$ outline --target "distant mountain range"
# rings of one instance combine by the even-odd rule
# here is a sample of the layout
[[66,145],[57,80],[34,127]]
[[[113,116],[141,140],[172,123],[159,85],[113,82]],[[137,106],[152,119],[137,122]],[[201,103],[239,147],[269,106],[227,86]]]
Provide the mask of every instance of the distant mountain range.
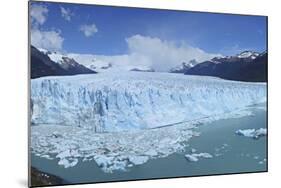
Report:
[[[52,52],[42,49],[38,49],[31,45],[31,78],[36,78],[44,76],[59,75],[93,74],[95,73],[107,71],[127,71],[150,72],[157,72],[150,67],[112,62],[109,59],[102,56],[79,54],[64,54],[57,52]],[[255,82],[267,82],[267,52],[261,53],[250,51],[245,51],[234,56],[216,57],[210,60],[206,61],[200,63],[194,59],[188,62],[184,62],[168,71],[171,73],[178,73],[190,75],[213,76],[231,80]]]
[[182,64],[178,66],[171,69],[170,70],[169,72],[172,73],[184,73],[188,70],[193,67],[197,64],[199,63],[194,59],[192,60],[187,63],[186,62],[182,62]]
[[245,51],[235,56],[220,57],[214,58],[208,61],[205,61],[194,66],[185,71],[184,74],[189,75],[197,75],[212,76],[219,77],[225,79],[242,81],[259,82],[267,82],[267,72],[268,56],[267,52],[261,53],[254,52],[250,51]]
[[96,72],[92,70],[87,68],[84,66],[78,63],[73,59],[65,56],[66,57],[62,56],[60,60],[56,62],[50,59],[49,54],[52,52],[45,51],[41,51],[36,48],[33,46],[31,46],[31,78],[36,78],[46,76],[70,75],[83,74],[89,74],[96,73]]

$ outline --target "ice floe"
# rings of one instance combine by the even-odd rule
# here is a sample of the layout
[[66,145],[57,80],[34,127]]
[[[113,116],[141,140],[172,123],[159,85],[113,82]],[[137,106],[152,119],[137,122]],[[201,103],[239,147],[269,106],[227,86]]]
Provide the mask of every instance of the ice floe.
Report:
[[267,129],[263,128],[259,128],[261,129],[240,129],[235,132],[238,135],[244,136],[246,137],[250,137],[256,139],[261,138],[259,137],[266,136],[267,134]]
[[195,162],[196,162],[200,159],[198,158],[208,158],[206,159],[210,158],[214,158],[213,157],[211,154],[207,153],[193,153],[191,154],[186,154],[185,157],[188,161]]
[[[58,160],[58,164],[63,166],[66,168],[72,167],[83,161],[89,161],[94,160],[101,169],[105,172],[112,172],[115,170],[125,170],[129,167],[146,163],[149,159],[165,157],[173,153],[184,151],[185,145],[191,137],[200,135],[196,132],[194,124],[182,124],[169,127],[165,127],[157,129],[151,129],[133,132],[101,133],[96,133],[93,131],[86,130],[83,128],[68,126],[49,125],[33,126],[31,128],[31,143],[32,153],[40,157],[48,155]],[[54,132],[57,136],[59,132],[60,137],[54,137]]]

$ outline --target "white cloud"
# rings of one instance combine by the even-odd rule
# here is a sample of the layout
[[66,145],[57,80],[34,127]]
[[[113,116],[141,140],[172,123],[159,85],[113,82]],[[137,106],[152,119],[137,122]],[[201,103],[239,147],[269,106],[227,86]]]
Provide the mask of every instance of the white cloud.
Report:
[[37,48],[41,48],[52,51],[58,51],[62,50],[62,47],[64,39],[61,35],[61,31],[51,30],[42,30],[41,25],[42,25],[46,22],[48,14],[48,10],[47,6],[35,4],[31,4],[33,5],[30,8],[30,12],[32,27],[30,33],[31,31],[31,44]]
[[154,38],[140,35],[135,35],[126,39],[128,45],[129,53],[129,59],[130,63],[142,66],[150,67],[158,71],[167,71],[183,62],[188,62],[193,59],[195,59],[199,62],[205,61],[210,59],[216,56],[219,56],[219,54],[211,54],[204,51],[198,48],[193,47],[183,43],[179,45],[172,41],[168,41],[162,40],[158,38]]
[[31,44],[36,47],[46,49],[52,51],[58,51],[62,50],[62,47],[64,39],[61,35],[60,31],[56,31],[52,30],[48,31],[42,31],[38,29],[32,29],[31,32]]
[[48,13],[48,10],[46,6],[40,5],[32,5],[30,8],[30,14],[32,23],[36,25],[38,24],[42,25],[46,21]]
[[77,62],[78,61],[87,66],[93,64],[93,59],[95,59],[94,66],[104,66],[108,63],[114,64],[112,65],[119,70],[130,70],[133,68],[148,69],[152,68],[156,71],[167,72],[171,69],[179,65],[183,62],[188,62],[191,60],[195,59],[199,62],[212,59],[212,58],[218,56],[222,56],[219,54],[212,54],[205,52],[201,49],[190,46],[184,43],[177,45],[175,42],[162,40],[158,38],[154,38],[146,36],[138,35],[133,36],[126,39],[129,53],[125,54],[111,56],[99,55],[75,54],[71,54],[73,58],[78,58]]
[[95,24],[94,23],[89,25],[84,25],[80,26],[80,31],[82,31],[86,37],[90,37],[91,36],[97,32],[98,32],[98,30]]
[[61,16],[67,21],[71,21],[71,16],[72,18],[73,14],[70,9],[64,8],[65,7],[60,7],[61,12]]

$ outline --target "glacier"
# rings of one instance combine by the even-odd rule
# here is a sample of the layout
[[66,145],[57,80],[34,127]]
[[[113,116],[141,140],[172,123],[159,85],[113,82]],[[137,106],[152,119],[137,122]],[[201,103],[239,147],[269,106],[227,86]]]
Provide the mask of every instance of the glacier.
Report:
[[233,111],[251,105],[266,102],[266,85],[261,83],[250,83],[230,81],[209,77],[203,77],[182,75],[169,73],[160,73],[128,72],[124,73],[114,72],[91,75],[84,75],[56,77],[46,77],[35,79],[31,81],[31,120],[32,124],[53,124],[82,127],[92,129],[98,132],[112,132],[147,129],[171,125],[182,122],[186,122],[200,119]]
[[[31,138],[31,150],[34,155],[51,160],[57,160],[57,164],[69,169],[84,161],[94,161],[105,172],[110,173],[116,170],[124,171],[135,165],[141,165],[151,159],[165,157],[176,152],[184,152],[189,140],[193,137],[201,135],[196,130],[198,124],[204,123],[220,119],[234,118],[252,114],[248,109],[253,105],[266,102],[267,88],[265,83],[256,83],[229,81],[213,77],[191,76],[169,73],[129,72],[110,71],[92,75],[58,76],[44,77],[31,80]],[[203,154],[186,155],[187,158],[194,157],[207,157]]]

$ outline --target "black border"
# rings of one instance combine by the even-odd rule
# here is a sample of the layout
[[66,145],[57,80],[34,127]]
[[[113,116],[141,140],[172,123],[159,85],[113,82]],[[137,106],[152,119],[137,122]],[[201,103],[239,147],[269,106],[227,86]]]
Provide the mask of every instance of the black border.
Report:
[[[139,178],[141,179],[125,180],[113,180],[98,182],[90,182],[74,183],[54,185],[49,185],[31,186],[31,155],[30,146],[31,141],[30,134],[31,129],[30,124],[31,120],[30,113],[31,81],[31,63],[30,59],[31,55],[31,35],[30,31],[31,27],[30,10],[31,3],[36,2],[40,3],[67,4],[78,5],[99,6],[106,7],[129,8],[157,10],[174,11],[187,12],[198,13],[221,14],[227,15],[248,16],[260,16],[266,18],[266,51],[268,54],[268,16],[264,15],[248,14],[224,13],[216,12],[201,11],[183,10],[170,9],[160,8],[153,8],[137,7],[131,6],[109,5],[103,5],[91,3],[81,3],[59,2],[39,0],[29,0],[28,3],[28,15],[27,13],[28,19],[28,49],[28,88],[28,126],[28,187],[46,187],[61,186],[74,185],[97,184],[103,183],[126,182],[138,181],[149,180],[173,179],[180,178],[201,177],[216,176],[231,175],[246,174],[261,173],[265,173],[269,171],[268,166],[269,161],[268,156],[268,134],[266,137],[266,160],[267,158],[266,165],[266,170],[262,171],[255,171],[231,173],[226,173],[199,175],[187,176],[167,177],[151,178],[145,179]],[[269,65],[267,56],[267,76],[266,89],[267,89],[266,93],[267,97],[266,106],[266,121],[267,135],[268,133],[268,87],[268,69]]]

